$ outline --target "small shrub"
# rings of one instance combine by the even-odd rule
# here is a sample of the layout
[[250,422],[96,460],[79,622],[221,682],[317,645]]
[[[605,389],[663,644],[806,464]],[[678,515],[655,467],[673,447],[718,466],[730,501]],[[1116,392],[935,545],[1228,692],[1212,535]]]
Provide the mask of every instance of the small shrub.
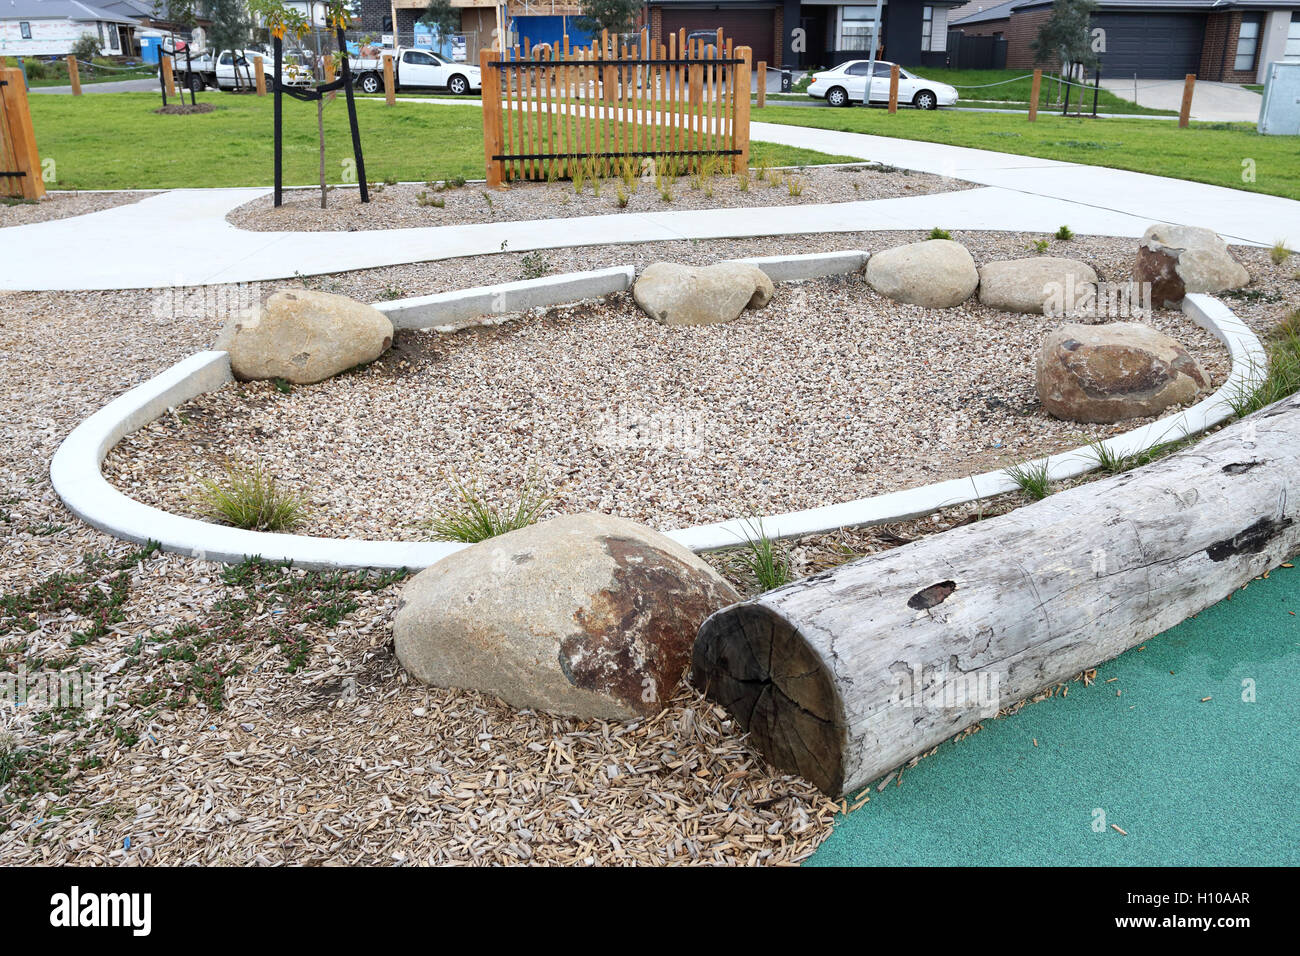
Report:
[[482,191],[481,195],[487,207],[490,216],[494,215],[494,203],[490,194],[486,191]]
[[1050,481],[1048,475],[1048,465],[1045,459],[1037,462],[1024,462],[1007,468],[1006,472],[1015,482],[1023,493],[1032,500],[1040,500],[1046,497],[1050,492]]
[[1040,255],[1046,253],[1050,248],[1050,241],[1046,239],[1039,239],[1031,242],[1027,248],[1031,249]]
[[1244,416],[1282,399],[1300,390],[1300,308],[1291,312],[1270,335],[1265,344],[1267,355],[1267,366],[1264,380],[1257,388],[1249,390],[1240,387],[1226,399],[1236,415]]
[[383,181],[385,186],[394,186],[398,184],[398,178],[395,176],[389,176]]
[[1276,265],[1280,265],[1286,261],[1293,253],[1288,247],[1285,240],[1277,240],[1269,250],[1269,255],[1272,262]]
[[1068,225],[1061,225],[1055,234],[1055,239],[1062,241],[1068,241],[1073,239],[1075,234]]
[[587,172],[585,164],[575,158],[570,158],[568,165],[568,169],[575,194],[581,195],[586,178]]
[[794,577],[788,553],[784,547],[767,536],[760,519],[755,519],[754,524],[746,521],[747,535],[746,546],[739,559],[753,576],[762,592],[769,591],[789,583]]
[[951,235],[949,231],[936,226],[932,229],[928,235],[928,239],[933,240],[951,240]]
[[416,198],[417,204],[422,207],[426,207],[445,208],[445,198],[430,196],[427,191],[421,191]]
[[617,187],[616,197],[618,208],[627,208],[629,201],[629,197],[622,184]]
[[249,465],[228,465],[222,480],[203,479],[193,497],[200,511],[208,517],[236,527],[250,530],[277,531],[291,529],[302,520],[306,504],[299,495],[281,487],[260,463]]
[[541,491],[531,479],[523,486],[513,510],[493,508],[484,501],[476,482],[468,487],[457,482],[452,482],[460,500],[460,507],[444,512],[430,521],[428,526],[435,540],[475,543],[532,525],[551,500],[551,496]]
[[803,181],[795,177],[788,178],[788,192],[791,197],[798,197],[802,194],[804,186]]
[[739,191],[748,193],[751,183],[748,171],[736,175],[736,180]]
[[667,180],[660,186],[659,191],[661,199],[664,203],[669,203],[673,202],[673,194],[671,185]]
[[554,271],[550,262],[541,251],[536,251],[524,255],[521,260],[521,270],[525,279],[536,279],[550,274]]

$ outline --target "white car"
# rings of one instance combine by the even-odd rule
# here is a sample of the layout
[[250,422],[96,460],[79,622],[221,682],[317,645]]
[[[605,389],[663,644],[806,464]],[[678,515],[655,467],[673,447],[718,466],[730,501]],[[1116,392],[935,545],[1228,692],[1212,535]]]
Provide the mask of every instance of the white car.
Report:
[[357,59],[350,64],[358,85],[367,94],[382,92],[384,87],[383,55],[394,55],[395,84],[398,90],[410,88],[446,88],[454,95],[464,95],[474,91],[481,91],[482,83],[480,66],[451,61],[432,51],[417,49],[381,50],[377,57]]
[[[839,65],[832,70],[816,73],[807,89],[809,96],[824,99],[830,106],[848,106],[851,102],[863,102],[868,70],[872,63],[868,60],[852,60]],[[900,103],[910,103],[918,109],[935,109],[941,106],[953,106],[958,100],[958,91],[950,85],[928,80],[900,67],[898,98]],[[871,103],[887,103],[889,99],[891,69],[895,64],[877,59],[871,86]]]

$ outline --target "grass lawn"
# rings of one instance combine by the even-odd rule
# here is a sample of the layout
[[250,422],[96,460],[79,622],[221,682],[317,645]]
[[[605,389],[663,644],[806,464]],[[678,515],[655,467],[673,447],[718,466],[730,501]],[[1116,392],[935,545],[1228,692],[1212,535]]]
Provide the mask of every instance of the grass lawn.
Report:
[[[161,116],[154,113],[161,99],[153,93],[117,93],[83,97],[32,97],[31,108],[40,156],[55,161],[58,179],[50,188],[71,189],[169,188],[211,186],[265,186],[272,181],[272,98],[208,92],[198,99],[218,106],[211,114]],[[357,105],[368,179],[414,181],[452,177],[483,178],[484,166],[480,107],[366,102]],[[284,175],[287,186],[318,183],[318,153],[315,106],[284,98]],[[333,184],[345,181],[344,171],[352,156],[345,103],[341,97],[325,108],[327,177]],[[751,151],[751,164],[804,165],[854,161],[852,157],[833,156],[806,149],[755,143]]]
[[[844,109],[769,106],[751,113],[755,121],[857,132],[942,143],[1130,170],[1300,199],[1300,163],[1296,158],[1296,144],[1291,137],[1259,135],[1252,124],[1194,123],[1187,129],[1178,129],[1177,124],[1125,118],[1108,119],[1070,118],[1042,113],[1034,124],[1017,115],[905,110],[891,116],[884,110]],[[1242,182],[1245,160],[1253,161],[1256,182]]]

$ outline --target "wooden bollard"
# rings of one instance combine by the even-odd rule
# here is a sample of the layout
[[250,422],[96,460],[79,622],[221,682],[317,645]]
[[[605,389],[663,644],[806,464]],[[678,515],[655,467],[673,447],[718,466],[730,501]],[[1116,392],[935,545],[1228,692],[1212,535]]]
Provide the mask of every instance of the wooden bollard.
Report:
[[888,112],[892,114],[897,112],[898,100],[898,92],[900,76],[900,69],[898,64],[893,64],[891,68]]
[[395,105],[395,99],[396,93],[394,75],[394,66],[392,54],[384,54],[384,79],[386,99],[387,105]]
[[161,55],[160,60],[165,88],[169,96],[176,97],[177,93],[171,59],[169,56]]
[[1196,78],[1196,74],[1186,74],[1183,95],[1178,122],[1179,128],[1189,126],[1190,113],[1193,97]]
[[758,61],[756,66],[757,88],[757,107],[761,109],[765,107],[766,91],[766,78],[767,66],[766,61]]
[[72,91],[72,95],[82,95],[81,84],[79,74],[79,67],[75,55],[68,55],[67,61],[69,76]]
[[1029,104],[1028,119],[1031,122],[1035,121],[1037,116],[1039,98],[1041,89],[1042,69],[1034,69],[1031,87],[1031,92]]
[[265,96],[266,92],[266,87],[263,56],[254,56],[254,63],[256,90],[257,96]]

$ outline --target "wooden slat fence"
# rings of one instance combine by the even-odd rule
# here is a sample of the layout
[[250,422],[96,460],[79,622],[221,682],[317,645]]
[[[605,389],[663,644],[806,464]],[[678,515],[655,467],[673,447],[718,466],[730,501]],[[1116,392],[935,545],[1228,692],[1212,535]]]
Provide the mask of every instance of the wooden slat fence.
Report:
[[15,68],[2,68],[0,72],[0,196],[33,200],[43,198],[45,191],[22,71]]
[[488,186],[496,187],[507,181],[619,175],[633,162],[640,171],[647,161],[670,162],[677,171],[694,172],[709,164],[742,173],[748,166],[751,56],[749,47],[734,48],[720,28],[715,38],[689,40],[683,30],[666,43],[651,40],[646,30],[630,45],[604,33],[588,47],[570,47],[567,35],[559,47],[543,46],[481,51],[485,163]]

